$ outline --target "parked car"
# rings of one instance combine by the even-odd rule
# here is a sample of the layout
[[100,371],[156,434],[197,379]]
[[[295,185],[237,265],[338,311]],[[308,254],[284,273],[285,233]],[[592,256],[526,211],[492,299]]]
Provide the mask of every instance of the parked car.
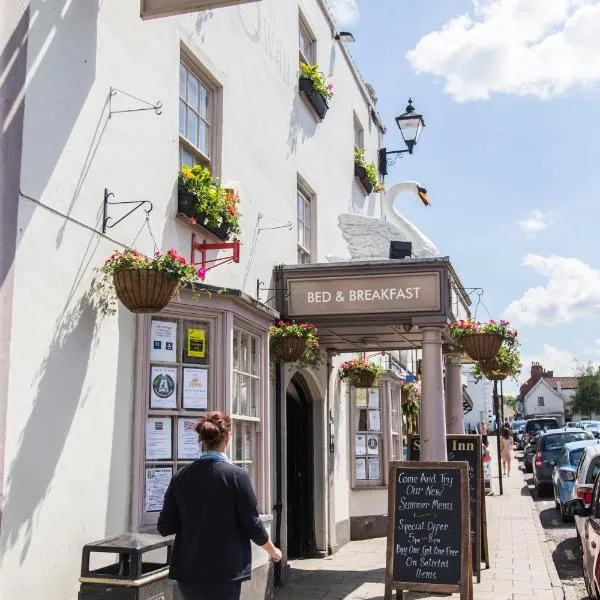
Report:
[[552,472],[566,443],[587,440],[594,440],[593,435],[589,432],[574,428],[566,428],[558,430],[552,430],[540,433],[537,444],[536,453],[533,465],[533,478],[537,493],[541,496],[543,492],[552,484]]
[[564,510],[567,516],[574,516],[578,527],[578,536],[581,542],[584,579],[589,597],[596,600],[600,600],[600,564],[599,560],[600,546],[600,478],[597,478],[590,493],[591,497],[587,505],[583,499],[578,497],[571,500],[565,504]]
[[[585,506],[589,507],[592,496],[592,489],[600,469],[600,444],[586,447],[577,469],[576,475],[572,492],[572,499],[579,499],[583,501]],[[583,520],[576,516],[575,523],[578,537],[581,534],[581,530],[583,526]]]
[[534,418],[526,420],[524,432],[524,444],[527,445],[541,431],[561,428],[558,419],[551,417],[544,417],[542,418]]
[[513,442],[518,450],[523,450],[523,439],[526,421],[514,421],[512,429],[513,438]]
[[591,421],[582,421],[580,426],[585,430],[591,432],[596,438],[600,438],[600,421],[595,421],[589,420]]
[[565,444],[554,468],[552,476],[553,482],[553,489],[556,508],[560,511],[561,519],[564,521],[572,520],[564,512],[565,503],[572,499],[572,494],[578,466],[584,454],[586,447],[600,443],[600,440],[585,440],[572,442]]

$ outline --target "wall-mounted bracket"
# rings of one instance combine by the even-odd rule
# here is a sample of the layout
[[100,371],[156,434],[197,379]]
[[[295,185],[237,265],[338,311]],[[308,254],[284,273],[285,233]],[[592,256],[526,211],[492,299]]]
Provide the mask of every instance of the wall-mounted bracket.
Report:
[[[107,188],[104,189],[103,216],[102,223],[102,233],[106,233],[106,230],[115,226],[126,218],[143,205],[149,205],[149,208],[145,208],[146,219],[152,210],[153,206],[152,202],[144,200],[142,201],[134,201],[112,202],[108,198],[115,197],[113,192],[109,192]],[[112,205],[130,205],[132,204],[136,205],[119,219],[113,223],[109,224],[111,218],[108,214],[108,208]]]
[[283,297],[283,299],[289,298],[289,291],[285,290],[280,290],[276,288],[271,288],[265,287],[265,283],[258,279],[257,278],[256,289],[256,299],[261,301],[261,291],[271,291],[276,293],[265,300],[266,305],[275,298],[279,297]]
[[[154,110],[156,115],[161,115],[163,106],[162,102],[158,101],[153,104],[130,94],[124,91],[111,86],[109,96],[109,117],[114,114],[136,112]],[[131,98],[140,103],[146,105],[145,107],[141,108],[118,110],[113,110],[112,103],[112,98],[118,93],[120,93]]]
[[[231,242],[209,243],[205,241],[200,243],[196,241],[196,235],[192,233],[191,250],[191,263],[195,265],[200,265],[205,271],[224,264],[231,263],[239,263],[240,255],[240,243],[238,239],[235,239]],[[219,250],[232,250],[230,255],[208,260],[207,255],[208,251],[217,251]]]

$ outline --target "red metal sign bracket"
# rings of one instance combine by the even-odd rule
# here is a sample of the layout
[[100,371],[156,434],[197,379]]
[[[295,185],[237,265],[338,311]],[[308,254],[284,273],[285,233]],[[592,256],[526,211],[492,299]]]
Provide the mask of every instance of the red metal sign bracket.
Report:
[[[208,270],[220,265],[230,263],[239,263],[240,255],[240,243],[237,238],[230,242],[208,243],[204,240],[200,243],[196,241],[196,235],[192,233],[191,250],[191,260],[192,264],[196,265],[200,264],[203,270]],[[217,251],[220,250],[231,250],[231,254],[212,259],[207,258],[208,251]]]

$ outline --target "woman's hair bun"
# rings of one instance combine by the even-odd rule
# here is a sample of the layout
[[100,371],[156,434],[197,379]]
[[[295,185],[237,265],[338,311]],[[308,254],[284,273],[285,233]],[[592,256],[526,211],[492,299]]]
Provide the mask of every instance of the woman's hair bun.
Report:
[[196,427],[196,431],[205,449],[210,450],[215,448],[222,444],[228,434],[231,430],[231,417],[220,411],[213,411],[200,418]]

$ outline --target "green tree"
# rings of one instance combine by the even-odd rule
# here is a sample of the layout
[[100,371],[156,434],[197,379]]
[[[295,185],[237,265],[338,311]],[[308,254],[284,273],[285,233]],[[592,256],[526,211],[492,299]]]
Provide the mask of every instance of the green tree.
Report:
[[509,395],[504,395],[504,405],[514,411],[516,411],[516,405],[517,401],[515,396]]
[[595,369],[590,362],[586,366],[578,365],[577,374],[578,385],[576,393],[571,403],[572,414],[577,413],[581,415],[591,417],[593,413],[600,413],[600,369]]

